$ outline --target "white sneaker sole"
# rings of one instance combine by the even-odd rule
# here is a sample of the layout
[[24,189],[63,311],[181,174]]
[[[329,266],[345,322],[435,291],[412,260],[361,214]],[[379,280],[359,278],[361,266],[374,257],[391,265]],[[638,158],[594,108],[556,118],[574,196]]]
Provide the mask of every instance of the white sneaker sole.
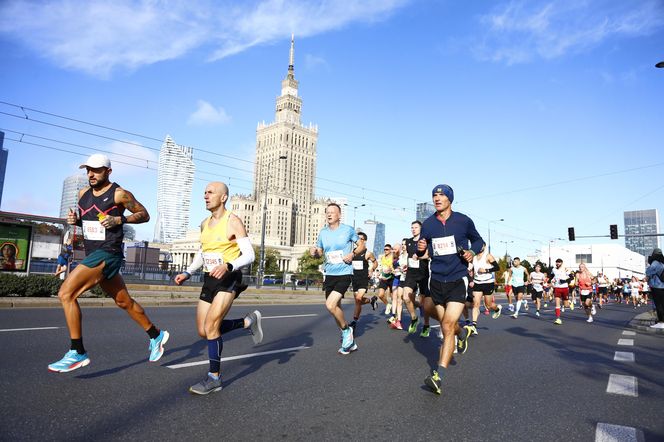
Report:
[[85,366],[89,365],[91,361],[89,357],[87,359],[71,365],[68,368],[64,369],[55,369],[50,366],[48,368],[49,371],[53,372],[64,373],[73,371],[79,368],[85,367]]

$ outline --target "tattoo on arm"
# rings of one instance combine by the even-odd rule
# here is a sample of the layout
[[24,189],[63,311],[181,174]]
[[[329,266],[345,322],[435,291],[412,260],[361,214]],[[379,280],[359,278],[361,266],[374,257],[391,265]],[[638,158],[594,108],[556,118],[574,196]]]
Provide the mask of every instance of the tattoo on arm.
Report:
[[118,198],[116,197],[116,202],[122,205],[126,209],[133,213],[127,217],[127,222],[136,224],[143,223],[149,221],[150,217],[145,207],[139,202],[135,198],[132,193],[126,190],[122,189],[117,189],[122,191],[119,196],[119,201],[117,201]]

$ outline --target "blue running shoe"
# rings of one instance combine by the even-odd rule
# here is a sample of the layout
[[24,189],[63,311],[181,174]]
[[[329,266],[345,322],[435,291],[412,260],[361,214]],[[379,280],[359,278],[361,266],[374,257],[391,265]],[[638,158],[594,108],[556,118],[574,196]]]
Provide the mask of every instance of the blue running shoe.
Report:
[[90,363],[90,359],[87,354],[80,354],[75,350],[69,350],[62,359],[54,363],[48,365],[48,370],[54,372],[69,372],[88,365]]
[[152,362],[156,362],[162,357],[164,350],[163,345],[168,341],[169,337],[169,332],[162,330],[156,339],[150,339],[149,348],[150,352],[149,361]]
[[347,355],[354,351],[356,351],[358,348],[357,344],[354,341],[350,347],[341,347],[337,352],[343,355]]
[[348,327],[344,330],[342,330],[342,343],[341,347],[345,349],[347,349],[351,347],[354,343],[353,330],[351,327]]

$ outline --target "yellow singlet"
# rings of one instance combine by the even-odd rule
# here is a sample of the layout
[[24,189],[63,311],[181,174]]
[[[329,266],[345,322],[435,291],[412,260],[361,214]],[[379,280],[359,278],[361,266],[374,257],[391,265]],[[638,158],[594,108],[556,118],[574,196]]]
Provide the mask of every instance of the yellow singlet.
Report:
[[232,261],[239,257],[241,253],[238,245],[236,241],[232,241],[227,238],[227,230],[228,222],[231,212],[227,211],[214,227],[209,227],[211,216],[206,219],[203,223],[200,239],[202,247],[204,263],[204,270],[207,272],[211,271],[215,266]]

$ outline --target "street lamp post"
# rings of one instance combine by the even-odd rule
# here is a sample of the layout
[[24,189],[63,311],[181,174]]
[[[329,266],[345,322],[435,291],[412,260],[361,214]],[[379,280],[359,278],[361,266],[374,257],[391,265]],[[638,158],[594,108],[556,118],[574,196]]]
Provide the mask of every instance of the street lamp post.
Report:
[[508,251],[507,253],[508,245],[509,244],[515,242],[512,240],[508,240],[510,241],[499,241],[500,243],[504,243],[505,245],[505,259],[507,262]]
[[353,209],[353,229],[355,229],[356,225],[356,211],[358,208],[366,206],[364,203],[358,206],[352,206],[346,203],[344,203],[344,206],[352,207]]
[[488,252],[490,255],[491,251],[491,224],[497,222],[501,222],[505,220],[502,218],[500,219],[488,221]]
[[265,182],[263,211],[262,218],[260,253],[258,276],[256,283],[256,287],[260,287],[262,284],[265,268],[265,246],[266,226],[267,206],[267,202],[268,188],[270,175],[269,166],[275,162],[288,158],[284,155],[280,155],[278,159],[268,162],[265,167],[267,170]]
[[559,240],[564,240],[561,238],[556,238],[549,240],[548,249],[549,249],[548,256],[548,266],[550,270],[552,265],[551,260],[551,244],[556,241]]

